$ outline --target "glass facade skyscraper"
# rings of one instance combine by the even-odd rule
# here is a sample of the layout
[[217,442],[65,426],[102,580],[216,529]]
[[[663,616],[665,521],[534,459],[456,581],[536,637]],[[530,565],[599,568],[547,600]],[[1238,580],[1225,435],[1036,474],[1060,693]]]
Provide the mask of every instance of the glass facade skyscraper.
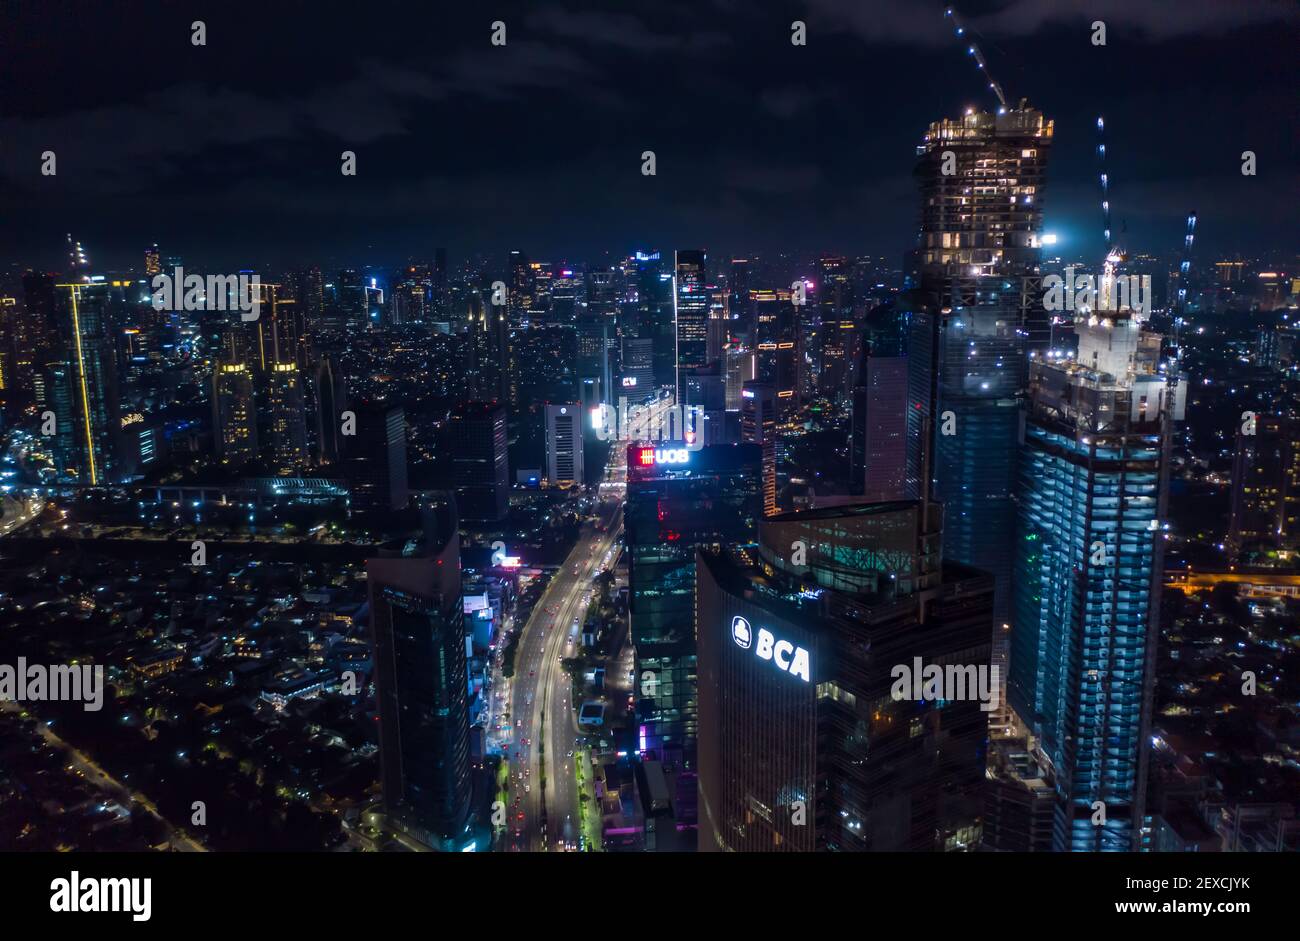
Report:
[[906,495],[907,415],[907,360],[885,342],[875,343],[869,336],[864,341],[851,401],[850,492],[871,503],[904,499]]
[[996,578],[995,618],[1000,622],[1008,617],[1019,409],[1026,382],[1026,351],[1033,347],[1042,310],[1039,271],[1045,168],[1054,125],[1036,110],[1021,108],[998,114],[970,111],[964,117],[932,123],[918,151],[917,175],[922,197],[920,244],[913,260],[915,282],[908,314],[909,428],[908,493],[915,498],[922,494],[922,431],[927,420],[933,440],[933,496],[945,504],[945,548],[949,557],[990,571]]
[[[713,445],[692,451],[663,441],[657,445],[633,444],[628,449],[628,484],[624,518],[628,559],[631,631],[636,653],[635,675],[639,749],[643,756],[658,759],[670,766],[693,768],[697,723],[696,654],[693,611],[695,598],[695,551],[698,546],[753,543],[762,509],[759,487],[760,447],[750,444]],[[671,452],[686,459],[670,464],[656,458]]]
[[459,543],[454,514],[446,507],[438,520],[429,512],[422,539],[400,540],[380,547],[379,555],[366,561],[379,724],[380,766],[385,804],[394,823],[434,849],[461,850],[469,839],[469,816],[472,793],[467,664],[459,558]]
[[1019,507],[1008,691],[1010,705],[1039,742],[1039,756],[1059,795],[1052,840],[1057,851],[1136,851],[1143,810],[1164,538],[1161,526],[1165,509],[1171,422],[1181,418],[1186,386],[1155,371],[1160,336],[1141,331],[1138,318],[1122,314],[1100,319],[1095,315],[1076,323],[1080,344],[1077,360],[1034,362],[1019,474]]
[[674,273],[663,261],[659,252],[638,252],[627,260],[625,269],[628,289],[620,311],[619,334],[622,344],[624,382],[617,394],[640,398],[651,398],[656,390],[674,390],[676,386],[677,344],[675,320]]
[[701,250],[679,250],[675,252],[674,313],[676,340],[676,401],[681,404],[684,400],[685,373],[706,364],[708,347],[709,295],[706,289],[706,253]]
[[509,506],[509,492],[506,408],[494,402],[469,402],[453,410],[449,424],[449,442],[452,449],[451,476],[461,517],[468,520],[496,521],[506,517]]
[[70,366],[62,375],[70,385],[67,396],[71,409],[73,428],[59,428],[55,437],[60,447],[59,464],[66,479],[85,485],[100,486],[118,482],[117,444],[120,422],[116,360],[110,336],[115,318],[113,308],[121,306],[125,282],[107,282],[102,279],[59,285],[63,308],[60,312],[60,330],[65,362]]

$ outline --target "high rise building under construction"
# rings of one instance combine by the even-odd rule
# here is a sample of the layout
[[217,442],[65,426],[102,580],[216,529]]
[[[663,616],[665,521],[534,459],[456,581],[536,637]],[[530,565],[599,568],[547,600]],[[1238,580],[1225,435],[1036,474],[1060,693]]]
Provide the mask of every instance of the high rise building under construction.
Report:
[[908,495],[915,498],[923,493],[921,439],[926,422],[933,437],[933,495],[946,506],[945,547],[950,558],[988,570],[996,579],[995,618],[999,624],[1008,619],[1015,516],[1013,503],[1020,404],[1026,386],[1027,350],[1047,341],[1039,267],[1047,158],[1053,135],[1053,121],[1023,103],[991,113],[970,109],[962,117],[932,123],[918,149],[916,172],[922,199],[920,242],[909,258],[908,341]]

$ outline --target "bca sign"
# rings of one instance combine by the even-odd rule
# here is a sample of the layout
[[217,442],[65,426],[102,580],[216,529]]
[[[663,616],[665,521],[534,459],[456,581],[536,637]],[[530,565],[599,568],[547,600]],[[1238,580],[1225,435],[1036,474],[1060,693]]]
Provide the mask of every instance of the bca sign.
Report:
[[805,683],[810,682],[810,660],[808,651],[783,639],[778,639],[766,629],[759,628],[755,631],[743,616],[735,616],[732,621],[731,632],[734,643],[742,649],[753,649],[755,655],[764,660],[771,661],[782,671],[802,679]]

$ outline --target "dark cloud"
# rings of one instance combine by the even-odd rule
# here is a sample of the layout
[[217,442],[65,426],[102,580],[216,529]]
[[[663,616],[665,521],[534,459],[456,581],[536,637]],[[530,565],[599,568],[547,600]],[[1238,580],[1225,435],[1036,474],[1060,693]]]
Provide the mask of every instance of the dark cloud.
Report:
[[[566,0],[559,6],[392,5],[376,0],[360,12],[325,4],[287,7],[233,0],[206,11],[210,46],[198,51],[188,43],[191,14],[176,4],[121,3],[72,9],[17,0],[0,93],[0,169],[11,226],[0,228],[0,249],[12,259],[59,258],[62,234],[74,230],[103,260],[156,241],[237,263],[244,257],[307,259],[364,250],[372,263],[441,244],[463,251],[522,245],[538,258],[679,243],[762,251],[810,248],[900,256],[914,238],[918,199],[911,173],[917,144],[930,121],[994,103],[935,3],[854,0],[666,2],[646,6]],[[1177,246],[1186,208],[1198,208],[1206,240],[1235,249],[1295,245],[1294,197],[1298,169],[1295,43],[1283,4],[972,1],[961,6],[1012,100],[1023,95],[1057,121],[1047,196],[1048,225],[1096,237],[1095,115],[1106,113],[1117,207],[1143,251]],[[1245,181],[1236,170],[1244,148],[1259,153],[1260,176]],[[1091,47],[1087,26],[1094,17],[1108,21],[1108,47]],[[39,175],[43,150],[58,153],[59,177]],[[339,174],[340,151],[357,151],[358,176]],[[790,22],[808,22],[808,46],[790,45]],[[506,47],[489,45],[493,19],[509,25]],[[656,151],[658,176],[640,175],[643,150]]]
[[720,32],[671,32],[655,31],[645,22],[629,13],[577,11],[549,5],[544,12],[537,12],[528,17],[528,26],[539,33],[580,41],[609,49],[634,51],[640,53],[700,53],[730,45],[732,37]]
[[1093,21],[1105,21],[1110,42],[1110,30],[1125,31],[1124,39],[1159,40],[1265,24],[1300,22],[1300,8],[1291,0],[1074,0],[1016,0],[991,9],[988,3],[944,3],[937,0],[886,0],[867,4],[857,0],[806,0],[810,15],[809,31],[821,28],[820,16],[830,28],[848,28],[870,42],[907,43],[932,47],[952,42],[952,32],[935,28],[947,8],[954,7],[966,27],[995,38],[1030,37],[1052,26],[1075,26],[1086,36]]

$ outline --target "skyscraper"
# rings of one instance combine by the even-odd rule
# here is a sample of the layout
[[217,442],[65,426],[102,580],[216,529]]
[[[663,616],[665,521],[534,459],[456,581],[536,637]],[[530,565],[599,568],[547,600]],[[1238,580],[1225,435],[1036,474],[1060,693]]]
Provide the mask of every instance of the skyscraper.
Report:
[[819,340],[815,351],[816,387],[818,392],[833,401],[841,401],[849,397],[855,355],[857,332],[854,317],[854,296],[851,269],[847,260],[841,257],[823,257],[818,260],[819,282],[816,286],[816,311]]
[[726,346],[723,353],[725,393],[725,406],[727,410],[737,412],[741,411],[743,403],[742,391],[745,383],[755,379],[755,358],[752,350],[740,343],[734,341]]
[[301,475],[307,462],[306,415],[301,375],[295,362],[274,363],[266,376],[269,462],[275,473],[284,476]]
[[577,375],[580,383],[594,379],[599,389],[599,402],[615,402],[618,394],[613,388],[611,378],[612,359],[617,333],[618,308],[622,273],[615,267],[590,268],[586,274],[585,295],[577,317]]
[[759,449],[752,445],[720,445],[689,452],[683,442],[633,443],[627,450],[628,482],[624,520],[628,563],[631,632],[636,654],[636,695],[640,753],[672,767],[694,768],[696,728],[695,636],[691,626],[695,587],[695,548],[703,545],[752,543],[761,509],[758,482]]
[[1075,360],[1035,360],[1030,371],[1031,388],[1021,461],[1008,698],[1018,717],[1037,738],[1058,797],[1053,844],[1058,851],[1137,851],[1144,807],[1164,539],[1171,424],[1182,417],[1186,385],[1156,371],[1161,337],[1144,332],[1132,311],[1076,319],[1079,348]]
[[775,392],[770,383],[751,381],[743,384],[741,391],[741,440],[761,447],[761,490],[764,516],[777,513],[777,410]]
[[553,270],[549,286],[550,304],[547,319],[549,323],[570,326],[575,325],[584,290],[584,279],[581,273],[570,267],[558,266]]
[[684,373],[707,364],[709,316],[709,295],[707,290],[706,253],[701,250],[677,250],[675,254],[674,313],[676,340],[676,403],[684,402]]
[[447,255],[446,248],[440,246],[435,249],[435,258],[430,275],[430,308],[433,320],[443,321],[448,319]]
[[465,401],[497,399],[510,402],[514,385],[511,373],[511,337],[507,306],[490,304],[491,289],[480,292],[471,293],[464,303],[465,325],[465,344],[464,369],[467,382],[462,392]]
[[741,334],[752,347],[756,340],[754,329],[751,291],[754,285],[754,273],[755,265],[750,259],[737,258],[732,259],[728,275],[729,307],[730,315],[734,322],[731,335]]
[[791,417],[802,401],[802,374],[803,344],[798,319],[799,310],[790,291],[783,290],[751,291],[757,335],[756,352],[756,378],[772,386],[779,422]]
[[451,452],[451,474],[460,516],[466,520],[495,522],[505,518],[509,508],[509,487],[506,409],[503,405],[493,402],[468,402],[453,410],[448,428],[448,441]]
[[258,453],[257,421],[252,372],[245,363],[217,363],[212,374],[213,437],[216,455],[222,464],[237,468],[256,458]]
[[858,376],[852,391],[850,493],[863,496],[866,502],[896,501],[906,497],[907,421],[907,359],[896,350],[891,356],[886,349],[875,351],[869,338],[863,344]]
[[366,291],[363,285],[363,277],[361,272],[351,268],[342,270],[338,273],[335,287],[338,310],[343,324],[350,323],[364,323],[366,316]]
[[654,341],[648,338],[624,337],[621,346],[621,376],[618,397],[626,397],[630,402],[637,403],[653,398],[657,391],[654,368]]
[[520,326],[529,320],[534,301],[534,272],[525,253],[519,250],[512,250],[509,255],[510,269],[509,279],[507,283],[508,297],[509,324],[512,328]]
[[[988,718],[978,693],[989,692],[992,580],[981,572],[940,560],[941,508],[924,500],[843,506],[782,514],[760,521],[757,550],[701,549],[698,555],[696,631],[699,641],[700,851],[802,851],[963,850],[977,842]],[[924,670],[939,663],[962,676],[964,684],[931,697],[895,696],[899,668]]]
[[1254,551],[1292,550],[1300,541],[1300,421],[1288,415],[1267,414],[1257,416],[1238,427],[1232,476],[1231,511],[1227,545],[1234,558],[1240,560]]
[[351,490],[350,505],[354,510],[401,510],[407,507],[409,499],[406,454],[406,430],[404,409],[399,406],[361,402],[350,407],[355,422],[349,435],[344,425],[344,474]]
[[98,486],[116,482],[116,444],[120,423],[115,351],[110,336],[111,323],[112,285],[101,280],[57,285],[68,294],[59,296],[66,304],[60,315],[61,341],[69,368],[65,375],[71,386],[69,397],[72,407],[73,427],[69,436],[58,437],[72,449],[64,456],[63,467],[70,478],[83,485]]
[[578,404],[548,404],[545,411],[546,433],[547,482],[551,486],[581,486],[584,479],[584,469],[582,407]]
[[991,571],[996,579],[995,618],[1008,620],[1020,400],[1026,384],[1026,349],[1036,346],[1038,332],[1045,323],[1038,267],[1047,156],[1054,125],[1036,110],[1022,107],[997,114],[969,111],[962,117],[932,123],[920,148],[916,172],[922,197],[920,245],[909,266],[917,279],[912,291],[908,345],[909,387],[908,495],[921,496],[921,427],[928,420],[934,440],[934,497],[945,504],[945,548],[950,558]]
[[343,450],[341,430],[342,413],[345,409],[346,396],[342,375],[336,376],[332,360],[327,356],[322,356],[317,365],[314,384],[315,404],[316,463],[323,466],[337,463]]
[[258,318],[254,321],[239,324],[237,329],[248,334],[244,341],[247,360],[264,382],[277,364],[295,363],[301,366],[306,362],[306,326],[303,319],[303,310],[294,297],[287,296],[281,285],[276,283],[260,282],[257,289]]
[[739,440],[738,425],[733,425],[732,435],[729,439],[726,418],[726,380],[721,360],[716,360],[707,365],[683,371],[679,403],[682,407],[683,424],[690,427],[684,434],[691,443],[699,441],[705,444],[728,443]]
[[[676,371],[677,357],[675,320],[674,273],[666,269],[659,252],[637,252],[628,262],[629,291],[620,316],[620,337],[623,341],[624,378],[632,368],[628,360],[631,353],[629,340],[641,341],[634,345],[638,360],[649,351],[652,380],[648,389],[638,373],[635,388],[625,386],[619,394],[651,396],[658,390],[674,390],[676,386]],[[644,369],[638,362],[636,369]]]
[[57,346],[58,328],[55,275],[28,271],[22,277],[24,315],[16,320],[12,334],[14,375],[20,387],[29,384],[35,377],[40,366],[49,360],[51,350]]
[[707,324],[706,351],[706,362],[712,363],[721,361],[732,334],[729,306],[729,291],[717,284],[711,284],[705,287],[709,297],[709,308]]
[[426,513],[424,537],[385,544],[366,564],[377,703],[379,714],[380,765],[384,802],[392,822],[430,847],[459,852],[470,843],[469,815],[472,793],[467,665],[458,537],[454,513],[446,508],[435,519]]

